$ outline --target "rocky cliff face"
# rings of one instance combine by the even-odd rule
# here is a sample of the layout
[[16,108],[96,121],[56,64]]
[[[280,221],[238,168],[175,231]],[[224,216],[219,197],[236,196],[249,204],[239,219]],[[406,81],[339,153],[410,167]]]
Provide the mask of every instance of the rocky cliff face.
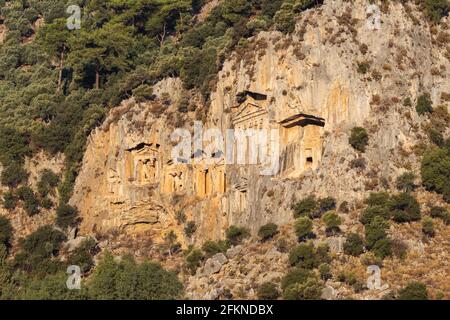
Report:
[[[440,98],[450,91],[449,46],[448,19],[432,29],[421,19],[414,19],[420,12],[398,3],[383,7],[379,29],[368,26],[367,1],[326,1],[322,7],[306,11],[297,23],[295,32],[289,37],[276,32],[261,33],[229,58],[218,75],[216,88],[207,106],[192,93],[184,92],[179,79],[166,79],[154,86],[155,100],[143,103],[131,100],[112,110],[106,122],[91,135],[71,203],[79,208],[82,217],[81,234],[99,234],[117,231],[133,235],[145,232],[158,242],[170,230],[174,230],[184,244],[200,243],[208,239],[220,239],[228,225],[246,226],[254,232],[265,223],[287,224],[292,220],[291,203],[307,195],[334,196],[339,202],[348,201],[352,207],[365,196],[366,191],[392,188],[395,177],[407,170],[417,171],[419,158],[414,153],[414,146],[426,138],[421,126],[428,120],[417,115],[412,108],[402,105],[408,96],[413,102],[422,93],[429,92],[435,105],[449,104]],[[276,129],[279,134],[279,170],[272,175],[261,175],[261,165],[243,165],[227,164],[224,155],[227,150],[208,150],[216,156],[207,164],[197,154],[206,151],[195,149],[178,163],[171,157],[175,143],[170,137],[174,129],[182,127],[194,133],[194,120],[203,120],[203,128],[216,128],[225,135],[226,129]],[[356,125],[368,128],[371,137],[365,154],[358,154],[348,143],[349,130]],[[175,218],[182,213],[197,225],[197,230],[191,238],[184,235],[183,228]],[[357,158],[364,166],[353,166]],[[186,102],[187,94],[194,98]]]

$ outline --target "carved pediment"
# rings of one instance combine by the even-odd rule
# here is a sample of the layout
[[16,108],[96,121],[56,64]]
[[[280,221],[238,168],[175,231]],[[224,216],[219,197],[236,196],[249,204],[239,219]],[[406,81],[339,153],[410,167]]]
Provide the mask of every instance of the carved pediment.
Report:
[[232,120],[234,125],[243,122],[269,114],[266,108],[262,106],[255,104],[251,102],[247,102],[237,107],[236,111],[232,114]]
[[299,113],[291,116],[279,122],[279,124],[285,128],[290,128],[296,126],[301,126],[303,127],[307,125],[314,125],[322,127],[325,125],[325,121],[323,118],[311,115],[308,115],[303,113]]
[[267,103],[267,96],[263,94],[256,93],[245,91],[237,95],[237,99],[238,105],[232,107],[232,121],[234,125],[239,124],[237,123],[245,122],[252,119],[259,118],[268,114]]
[[158,154],[158,150],[157,149],[150,146],[145,146],[145,147],[135,151],[135,154],[138,155],[154,155]]

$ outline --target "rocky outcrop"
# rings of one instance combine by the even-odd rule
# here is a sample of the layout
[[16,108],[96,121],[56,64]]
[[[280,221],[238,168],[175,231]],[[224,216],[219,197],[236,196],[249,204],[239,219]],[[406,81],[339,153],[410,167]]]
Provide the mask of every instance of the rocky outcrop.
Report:
[[[393,187],[395,178],[404,171],[418,169],[418,158],[413,151],[414,146],[425,138],[421,125],[426,120],[402,104],[405,98],[415,99],[424,92],[429,92],[435,105],[449,103],[441,100],[442,93],[450,92],[448,61],[448,47],[435,39],[449,22],[445,20],[433,34],[424,20],[416,22],[409,16],[419,13],[407,11],[401,3],[392,3],[382,15],[380,29],[369,28],[366,19],[367,1],[357,1],[351,4],[341,1],[326,1],[322,7],[305,11],[291,36],[284,36],[277,32],[263,32],[249,42],[246,55],[234,54],[224,64],[208,106],[196,98],[186,103],[179,79],[167,79],[154,86],[155,100],[144,103],[129,100],[113,110],[104,124],[91,135],[71,203],[78,207],[83,218],[81,234],[107,233],[115,230],[131,234],[149,232],[157,242],[170,230],[174,230],[182,244],[200,243],[207,239],[220,239],[230,224],[246,226],[254,233],[265,223],[285,224],[292,220],[291,203],[307,195],[325,196],[332,195],[353,205],[364,197],[367,191]],[[198,149],[194,148],[177,163],[171,154],[178,141],[170,138],[175,128],[184,128],[193,134],[195,119],[202,119],[204,129],[215,128],[225,136],[226,129],[275,129],[279,135],[279,168],[269,175],[261,174],[262,165],[239,165],[226,163],[225,150],[207,150],[206,143]],[[349,130],[354,126],[364,126],[370,133],[370,142],[365,154],[358,154],[348,143]],[[185,236],[184,227],[175,217],[180,213],[196,224],[194,236]],[[212,163],[204,163],[201,154],[214,155]],[[356,167],[354,160],[358,160],[361,165]],[[276,154],[269,147],[269,154]]]
[[[54,223],[56,215],[54,209],[48,209],[40,207],[40,213],[30,217],[21,206],[17,206],[14,210],[8,210],[3,207],[3,205],[0,205],[0,215],[5,216],[9,219],[14,230],[13,246],[13,250],[15,250],[20,239],[25,237],[35,231],[40,227]],[[62,154],[58,154],[52,157],[41,151],[33,156],[32,158],[26,158],[24,166],[29,175],[28,176],[29,185],[36,191],[38,182],[44,169],[48,169],[58,175],[60,175],[64,167],[64,157]],[[56,189],[54,194],[49,194],[49,199],[55,204],[58,200],[58,194]],[[1,198],[8,191],[8,187],[0,186],[0,194]],[[2,169],[0,164],[0,174]]]
[[207,260],[203,268],[197,270],[197,275],[200,276],[211,276],[211,275],[219,272],[224,264],[228,261],[227,257],[222,253],[218,253],[212,257]]

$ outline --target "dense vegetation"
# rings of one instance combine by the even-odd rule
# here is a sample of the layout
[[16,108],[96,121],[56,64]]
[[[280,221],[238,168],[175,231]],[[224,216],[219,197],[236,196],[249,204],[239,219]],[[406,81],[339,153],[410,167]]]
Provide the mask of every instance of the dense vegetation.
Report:
[[[56,207],[58,230],[50,226],[41,228],[20,242],[20,252],[8,259],[13,233],[10,221],[0,216],[0,298],[12,299],[17,298],[46,299],[54,298],[145,299],[180,298],[181,286],[174,274],[151,262],[136,263],[131,257],[117,262],[108,254],[93,272],[93,255],[97,252],[93,241],[86,241],[63,261],[61,254],[62,243],[66,240],[66,229],[78,223],[77,209],[68,204],[84,151],[87,135],[101,123],[109,110],[125,99],[134,96],[138,102],[153,99],[152,86],[164,77],[175,76],[182,78],[185,89],[200,91],[206,101],[215,84],[217,73],[225,59],[235,49],[246,49],[248,39],[263,30],[275,29],[285,33],[294,32],[296,14],[323,2],[319,0],[229,0],[221,2],[204,21],[199,22],[196,16],[204,4],[204,0],[84,0],[64,1],[42,0],[0,0],[0,4],[6,36],[0,47],[0,160],[2,166],[1,183],[9,189],[3,196],[3,207],[10,211],[21,205],[29,216],[38,215],[41,210]],[[283,297],[290,299],[311,299],[320,297],[322,285],[311,270],[319,268],[322,281],[329,276],[327,250],[304,241],[313,236],[313,220],[321,217],[331,233],[338,232],[341,219],[336,212],[336,199],[309,197],[293,205],[296,221],[295,230],[301,243],[291,251],[289,259],[292,268],[282,282]],[[379,195],[370,196],[360,221],[365,225],[365,240],[356,234],[348,238],[345,247],[346,253],[357,256],[367,248],[383,259],[394,251],[393,243],[387,238],[386,230],[390,221],[407,222],[420,220],[420,207],[410,192],[417,188],[411,175],[403,175],[396,184],[402,193],[393,196]],[[430,140],[437,146],[424,156],[421,172],[422,182],[426,189],[443,194],[445,200],[450,202],[450,143],[442,138],[442,132],[429,131]],[[248,235],[248,230],[232,225],[226,232],[227,241],[206,242],[201,250],[193,248],[186,253],[187,269],[193,273],[204,259],[242,242]],[[41,171],[36,191],[28,185],[29,174],[24,168],[25,159],[41,150],[51,155],[65,153],[65,169],[61,177],[49,170]],[[90,281],[81,292],[65,290],[66,263],[79,264]],[[422,6],[430,21],[437,22],[450,11],[447,0],[424,0]],[[66,26],[66,7],[77,3],[82,9],[81,30],[69,30]],[[349,141],[356,150],[364,152],[369,142],[369,136],[365,128],[353,128]],[[416,102],[416,111],[422,115],[438,114],[425,93]],[[261,298],[276,298],[279,293],[275,284],[267,283],[258,292]],[[269,224],[262,227],[259,234],[262,241],[268,241],[277,234],[277,225]],[[429,215],[449,222],[449,212],[434,207]],[[423,232],[431,237],[434,232],[432,220],[423,218]],[[180,248],[171,234],[167,238],[169,254]],[[196,232],[195,223],[188,222],[184,231],[189,238]],[[424,291],[416,286],[408,289],[406,296],[412,291]]]
[[[0,255],[0,299],[152,299],[174,299],[182,296],[182,286],[175,274],[165,270],[158,264],[146,261],[137,264],[132,257],[125,256],[119,261],[107,252],[91,274],[87,274],[93,266],[93,255],[97,252],[93,240],[87,240],[68,256],[67,262],[62,262],[58,257],[62,243],[65,239],[64,234],[48,226],[39,229],[28,237],[20,242],[21,251],[11,260],[4,260],[4,256]],[[68,290],[66,284],[68,277],[66,270],[67,266],[72,264],[80,266],[83,278],[80,290]],[[0,224],[0,253],[3,245],[8,242],[11,236],[11,227],[1,219]]]
[[[9,1],[1,0],[0,4],[5,27],[8,31],[0,51],[0,161],[4,167],[0,182],[12,188],[12,192],[3,199],[5,208],[12,209],[17,205],[15,187],[27,184],[28,173],[23,169],[24,158],[40,150],[44,150],[50,154],[62,152],[66,155],[66,170],[59,184],[58,225],[65,227],[76,224],[76,210],[67,206],[83,154],[86,139],[92,129],[100,124],[108,110],[130,96],[135,96],[138,101],[153,98],[151,86],[164,77],[179,76],[183,81],[185,89],[199,89],[207,100],[217,73],[226,56],[238,46],[243,46],[244,40],[261,31],[273,28],[290,32],[293,26],[295,14],[322,2],[310,0],[228,0],[218,5],[205,20],[199,23],[196,16],[204,4],[204,0],[142,0],[134,1],[122,0],[63,1],[39,0]],[[45,194],[38,197],[28,192],[23,204],[30,215],[38,214],[41,208],[51,208],[54,204]],[[77,3],[81,8],[81,29],[69,30],[66,25],[66,7]],[[39,185],[44,193],[56,187],[54,178],[45,175],[43,179],[51,178],[51,184]]]
[[445,201],[450,203],[450,185],[448,182],[450,179],[450,139],[448,139],[442,148],[436,147],[432,149],[424,155],[421,168],[421,173],[423,184],[426,189],[432,191],[442,194]]

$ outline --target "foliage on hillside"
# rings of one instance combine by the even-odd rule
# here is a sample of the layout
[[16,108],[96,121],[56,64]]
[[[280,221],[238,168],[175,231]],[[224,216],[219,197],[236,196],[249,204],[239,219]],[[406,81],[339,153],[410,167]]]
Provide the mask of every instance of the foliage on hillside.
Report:
[[[229,0],[220,2],[203,21],[199,22],[197,15],[204,5],[205,0],[84,0],[64,1],[42,0],[0,0],[1,13],[7,33],[0,47],[0,162],[2,166],[1,183],[10,189],[3,196],[3,206],[10,211],[20,204],[30,216],[38,215],[41,209],[53,207],[52,197],[57,187],[59,198],[56,208],[58,231],[51,226],[41,228],[20,242],[20,252],[7,260],[11,240],[14,236],[10,222],[0,216],[0,298],[18,298],[47,299],[52,298],[151,299],[180,297],[181,286],[175,275],[150,262],[137,263],[129,257],[118,263],[108,254],[92,273],[88,287],[80,292],[69,292],[63,288],[66,266],[60,254],[67,228],[77,223],[77,209],[68,204],[84,152],[86,140],[91,131],[101,124],[109,109],[133,95],[139,101],[153,99],[152,86],[164,77],[180,77],[186,90],[198,90],[207,101],[223,61],[236,49],[244,49],[249,38],[264,30],[277,30],[287,34],[294,31],[296,14],[323,3],[319,0]],[[386,234],[389,218],[396,222],[408,222],[420,219],[420,207],[414,198],[404,193],[370,204],[360,219],[365,225],[365,239],[355,237],[345,246],[348,253],[357,256],[366,248],[382,258],[391,254],[391,243]],[[425,155],[422,165],[422,182],[426,189],[443,194],[445,200],[450,202],[449,173],[449,142],[432,139],[438,146]],[[323,218],[329,229],[339,229],[340,216],[327,212],[336,208],[336,201],[332,198],[317,199],[310,197],[294,205],[298,238],[303,241],[312,233],[311,219]],[[36,191],[28,186],[29,175],[24,168],[25,159],[42,150],[50,154],[64,153],[66,161],[64,174],[61,178],[50,171],[41,172]],[[314,275],[303,278],[304,269],[294,269],[282,291],[286,298],[317,298],[321,287]],[[303,242],[291,252],[292,268],[315,269],[327,263],[318,250]],[[203,248],[207,256],[224,251],[228,244],[239,244],[247,235],[246,229],[233,226],[227,231],[227,243],[210,243]],[[426,16],[435,23],[449,13],[448,0],[425,0],[420,3]],[[84,273],[91,272],[93,248],[87,243],[67,259],[82,264]],[[81,30],[69,30],[66,25],[66,7],[77,3],[82,9]],[[369,140],[364,128],[358,128],[350,142],[355,149],[364,152]],[[417,111],[424,116],[434,112],[428,98],[424,95],[417,103]],[[275,225],[267,225],[260,233],[265,242],[278,233]],[[203,253],[194,250],[188,255],[193,270],[203,258]],[[399,185],[403,191],[412,191],[409,179],[403,179]],[[442,219],[448,219],[448,213],[442,213]]]
[[[22,167],[25,158],[42,149],[51,154],[61,152],[66,155],[66,170],[59,186],[59,207],[64,206],[70,198],[73,184],[77,175],[85,146],[85,141],[91,130],[101,123],[108,109],[117,105],[123,100],[135,94],[138,101],[152,98],[151,86],[164,77],[179,76],[187,89],[201,90],[206,100],[218,71],[226,56],[245,39],[270,28],[280,28],[279,20],[294,26],[294,17],[290,12],[288,21],[284,16],[287,6],[294,6],[296,13],[322,2],[309,0],[231,0],[220,3],[205,20],[199,23],[196,16],[204,4],[204,0],[72,1],[29,0],[21,1],[0,1],[1,10],[7,32],[5,40],[0,49],[0,161],[3,165],[2,183],[14,189],[21,184],[26,186],[28,177]],[[77,3],[81,8],[81,30],[69,30],[66,25],[67,16],[66,7]],[[51,206],[46,198],[44,203],[35,202],[32,214],[37,214],[41,207]],[[62,226],[72,225],[77,222],[74,215],[71,220],[61,216]],[[67,207],[62,207],[58,212],[68,212]]]

